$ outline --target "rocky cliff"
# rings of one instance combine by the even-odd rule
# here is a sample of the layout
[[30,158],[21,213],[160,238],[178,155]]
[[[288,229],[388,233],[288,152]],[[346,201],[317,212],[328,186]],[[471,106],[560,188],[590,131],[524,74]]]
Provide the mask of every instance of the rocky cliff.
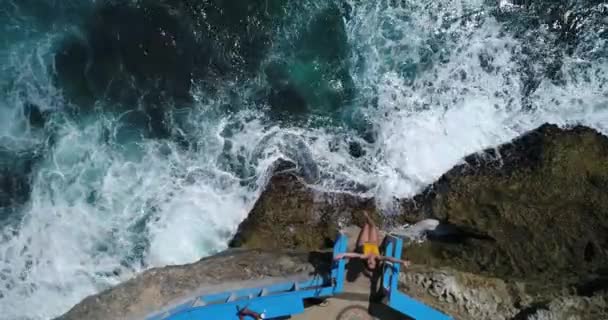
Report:
[[[469,156],[415,198],[401,200],[401,213],[396,222],[414,222],[428,218],[438,219],[442,224],[422,245],[411,245],[405,249],[405,256],[424,269],[437,268],[444,270],[436,274],[417,275],[417,287],[408,286],[413,293],[421,289],[436,293],[445,281],[455,284],[436,296],[439,309],[455,312],[465,319],[524,319],[543,310],[565,315],[590,310],[606,310],[606,293],[608,289],[608,168],[608,138],[589,128],[581,127],[561,129],[553,125],[544,125],[504,145]],[[360,208],[373,206],[373,199],[360,199],[348,195],[321,193],[300,183],[296,177],[274,177],[249,217],[241,226],[235,239],[245,247],[282,246],[317,249],[323,246],[338,222],[357,223]],[[263,236],[278,232],[280,244]],[[561,303],[570,305],[574,311],[557,308]],[[593,313],[586,318],[600,319]],[[300,241],[301,237],[315,241]]]
[[366,209],[371,211],[375,210],[373,199],[363,198],[346,193],[323,192],[306,185],[298,176],[291,174],[280,174],[272,177],[266,189],[261,195],[246,219],[242,222],[236,235],[231,242],[231,247],[260,248],[283,248],[312,250],[331,247],[337,231],[342,227],[349,225],[355,222],[362,222],[362,210]]
[[[401,284],[406,292],[460,319],[608,319],[608,142],[608,138],[589,128],[578,127],[566,129],[545,125],[505,145],[470,156],[415,198],[401,200],[402,214],[394,222],[413,222],[426,218],[437,218],[441,223],[425,243],[407,245],[404,255],[414,262],[414,266],[401,275]],[[61,319],[97,319],[139,314],[147,310],[156,310],[203,287],[223,282],[322,270],[323,254],[272,253],[254,248],[299,250],[303,252],[329,247],[339,228],[361,223],[361,209],[374,209],[374,199],[365,199],[349,194],[323,192],[307,185],[294,174],[280,174],[274,176],[231,243],[232,247],[243,247],[190,265],[151,270],[116,288],[86,299]]]
[[549,125],[545,125],[497,149],[466,157],[465,163],[452,169],[415,199],[404,201],[403,219],[412,221],[425,217],[434,217],[458,232],[444,236],[438,235],[435,240],[409,250],[410,257],[418,262],[435,266],[450,266],[466,271],[509,279],[526,280],[538,283],[540,291],[547,291],[548,287],[570,285],[580,287],[608,275],[608,139],[591,129],[580,127],[565,130]]

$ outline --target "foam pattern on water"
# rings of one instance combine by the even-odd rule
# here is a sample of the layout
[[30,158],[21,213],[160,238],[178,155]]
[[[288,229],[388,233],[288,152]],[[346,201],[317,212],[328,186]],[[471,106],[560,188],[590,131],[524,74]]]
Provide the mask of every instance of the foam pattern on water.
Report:
[[[559,82],[542,77],[534,91],[529,93],[526,75],[529,69],[541,75],[545,71],[543,49],[547,55],[556,54],[548,49],[555,44],[542,42],[554,39],[547,33],[535,43],[527,43],[528,38],[509,33],[483,1],[454,1],[445,2],[410,2],[397,4],[353,2],[353,19],[347,23],[353,43],[356,47],[354,58],[360,67],[355,78],[360,89],[368,91],[370,96],[377,96],[377,101],[368,101],[367,116],[374,122],[378,132],[378,142],[373,148],[378,161],[375,168],[376,178],[368,183],[376,186],[375,192],[384,203],[389,203],[393,197],[411,196],[436,179],[468,154],[503,143],[547,121],[562,125],[585,124],[604,132],[608,129],[608,98],[605,87],[608,79],[608,65],[604,57],[596,61],[582,60],[575,55],[564,58],[560,71],[563,75]],[[605,47],[604,39],[587,39]],[[539,50],[531,54],[526,50]],[[532,59],[538,54],[542,59]]]
[[[12,76],[0,78],[3,95],[0,99],[0,145],[5,148],[42,148],[47,153],[33,172],[31,198],[17,222],[0,227],[0,319],[45,319],[59,315],[86,296],[130,278],[147,268],[191,262],[223,249],[263,188],[274,162],[280,158],[294,162],[306,179],[320,188],[377,196],[379,203],[389,211],[393,198],[411,196],[470,154],[503,143],[545,122],[567,125],[582,123],[608,134],[607,81],[606,42],[601,24],[591,24],[569,55],[556,47],[553,32],[544,24],[529,35],[514,34],[487,1],[455,0],[447,1],[349,1],[344,20],[351,50],[350,63],[356,96],[344,109],[353,111],[351,117],[370,126],[369,137],[344,124],[325,127],[302,124],[278,124],[267,119],[267,106],[254,101],[255,92],[267,86],[263,76],[247,81],[225,84],[225,89],[213,95],[194,89],[194,108],[172,112],[172,134],[184,137],[188,145],[168,139],[151,140],[121,121],[129,114],[94,113],[79,119],[65,115],[53,116],[44,130],[29,127],[20,107],[28,101],[43,110],[70,110],[60,91],[53,84],[51,54],[57,34],[70,28],[57,27],[48,32],[37,26],[26,32],[10,32],[15,43],[0,49],[1,71]],[[232,112],[223,107],[236,101],[247,106]],[[549,61],[559,61],[558,76],[551,76]],[[525,15],[520,6],[508,6],[508,14]],[[321,10],[325,6],[303,5],[307,11]],[[272,58],[284,59],[289,55],[271,51]],[[280,41],[298,38],[296,34],[285,33]],[[272,50],[282,50],[284,42]]]
[[[0,281],[3,285],[1,303],[4,315],[11,319],[22,317],[44,318],[61,313],[84,297],[129,278],[141,270],[152,267],[188,263],[223,249],[250,208],[259,188],[257,180],[244,183],[242,179],[221,169],[217,162],[224,143],[221,136],[223,122],[205,123],[204,148],[199,152],[183,149],[169,141],[138,141],[136,146],[113,143],[113,135],[119,131],[116,119],[106,118],[85,124],[63,123],[51,155],[44,162],[34,178],[32,197],[28,209],[18,226],[3,229],[3,240],[0,244]],[[253,149],[261,138],[261,131],[253,121],[244,128],[252,142],[246,148]],[[261,159],[261,171],[268,160]],[[32,304],[39,304],[40,308],[26,308]],[[254,176],[264,176],[262,172],[254,172]]]

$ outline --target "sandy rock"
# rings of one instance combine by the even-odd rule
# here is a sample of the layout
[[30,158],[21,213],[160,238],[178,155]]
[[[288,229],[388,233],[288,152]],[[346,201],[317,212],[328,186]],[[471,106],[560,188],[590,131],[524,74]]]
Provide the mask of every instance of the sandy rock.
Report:
[[195,263],[181,266],[171,266],[149,270],[126,282],[96,295],[88,297],[58,319],[62,320],[141,319],[148,315],[177,304],[204,292],[219,292],[232,289],[258,286],[262,283],[268,283],[290,279],[308,277],[317,272],[327,272],[331,257],[322,253],[308,253],[272,252],[256,250],[233,250],[203,259]]

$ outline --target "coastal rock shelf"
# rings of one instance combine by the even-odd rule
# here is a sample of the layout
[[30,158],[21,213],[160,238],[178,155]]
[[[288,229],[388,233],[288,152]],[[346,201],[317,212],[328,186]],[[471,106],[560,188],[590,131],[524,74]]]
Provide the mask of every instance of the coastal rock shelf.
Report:
[[608,196],[608,138],[589,128],[577,127],[563,129],[545,124],[505,145],[469,156],[415,198],[400,200],[401,215],[394,217],[381,219],[372,199],[349,194],[324,192],[306,184],[296,175],[283,173],[273,176],[246,220],[241,225],[228,251],[190,265],[170,267],[149,271],[115,288],[86,299],[59,319],[120,319],[162,308],[205,287],[247,280],[279,278],[328,269],[329,257],[323,250],[330,247],[337,230],[360,222],[362,209],[372,210],[385,226],[429,218],[439,219],[441,225],[422,243],[411,243],[403,249],[405,256],[415,264],[401,275],[400,283],[407,293],[458,319],[569,319],[608,319]]

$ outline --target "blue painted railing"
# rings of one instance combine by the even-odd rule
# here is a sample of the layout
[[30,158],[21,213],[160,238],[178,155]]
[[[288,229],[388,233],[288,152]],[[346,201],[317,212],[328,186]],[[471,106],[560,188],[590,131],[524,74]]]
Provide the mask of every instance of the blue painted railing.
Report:
[[[262,287],[242,289],[199,296],[164,312],[149,317],[145,320],[238,320],[238,310],[245,308],[264,314],[265,319],[287,317],[304,312],[304,299],[327,297],[342,293],[344,289],[345,267],[345,260],[341,259],[333,263],[329,277],[316,276],[309,280],[280,283]],[[427,306],[398,291],[398,277],[400,270],[400,264],[386,263],[383,272],[382,284],[384,291],[388,297],[388,306],[416,320],[452,320],[449,316]],[[395,237],[389,236],[384,255],[400,259],[402,250],[402,239]],[[333,249],[334,256],[347,251],[347,237],[340,233]]]
[[[398,278],[400,270],[400,264],[396,263],[386,263],[384,269],[382,283],[383,288],[388,297],[388,306],[395,310],[400,312],[415,320],[451,320],[452,318],[414,299],[403,293],[398,290]],[[401,259],[403,240],[397,237],[388,236],[384,255],[398,259]]]
[[[242,289],[232,291],[200,296],[179,305],[167,311],[148,317],[147,320],[206,320],[210,319],[225,320],[238,319],[238,310],[245,308],[264,314],[264,318],[269,319],[294,315],[305,312],[303,299],[327,297],[341,293],[344,287],[345,269],[345,261],[342,259],[332,265],[330,277],[316,276],[309,280],[280,283],[262,287]],[[341,234],[335,243],[333,251],[334,255],[346,252],[347,246],[347,237]]]

